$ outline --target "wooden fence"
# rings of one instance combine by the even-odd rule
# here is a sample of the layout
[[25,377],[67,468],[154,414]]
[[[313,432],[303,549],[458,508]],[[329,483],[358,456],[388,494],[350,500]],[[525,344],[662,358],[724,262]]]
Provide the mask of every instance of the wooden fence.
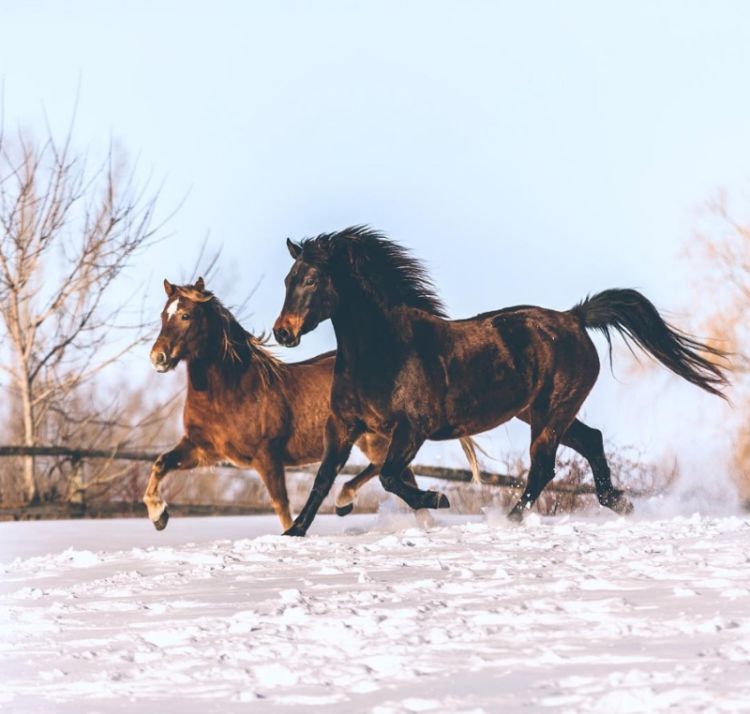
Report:
[[[74,463],[80,463],[89,459],[101,459],[127,461],[152,462],[159,456],[158,452],[120,450],[116,448],[110,449],[79,449],[61,446],[0,446],[0,457],[39,456],[66,457]],[[473,479],[470,469],[425,465],[412,465],[416,475],[454,482],[469,482]],[[525,486],[525,473],[523,477],[482,470],[480,472],[482,484],[492,486],[504,487],[517,489]],[[571,493],[579,495],[596,493],[593,485],[572,486],[553,482],[547,486],[548,490]],[[341,475],[355,475],[363,467],[347,465],[341,471]],[[224,463],[217,465],[223,468],[234,468],[233,464]]]
[[[74,466],[80,468],[85,460],[100,459],[115,461],[131,461],[152,463],[159,453],[137,450],[113,449],[80,449],[62,446],[0,446],[0,457],[61,457],[70,460]],[[103,516],[137,514],[142,515],[143,505],[139,503],[110,504],[104,503],[93,505],[85,503],[81,498],[70,503],[50,504],[9,508],[0,508],[0,519],[28,519],[58,517],[80,517],[84,515]],[[266,512],[266,509],[255,508],[251,506],[179,504],[169,504],[174,514],[191,515],[204,515],[211,514],[234,515]],[[468,469],[414,464],[413,469],[420,476],[452,482],[471,482],[473,473]],[[525,486],[525,473],[522,477],[482,470],[480,474],[482,485],[505,488],[520,489]],[[583,484],[575,485],[553,482],[547,486],[547,491],[577,495],[588,495],[596,493],[593,485]],[[340,474],[355,475],[362,467],[346,466]],[[629,491],[630,495],[638,496],[646,493]],[[235,468],[230,464],[219,464],[223,468]]]

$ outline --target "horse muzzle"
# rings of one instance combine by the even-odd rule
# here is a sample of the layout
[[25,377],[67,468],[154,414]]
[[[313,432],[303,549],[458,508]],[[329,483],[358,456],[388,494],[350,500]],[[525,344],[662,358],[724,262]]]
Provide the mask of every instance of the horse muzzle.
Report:
[[176,360],[172,359],[163,350],[153,349],[150,354],[150,360],[155,370],[160,373],[169,372],[176,364]]
[[273,332],[276,341],[281,345],[287,347],[295,347],[299,345],[301,338],[302,319],[296,316],[286,318],[284,317],[279,317],[274,325]]

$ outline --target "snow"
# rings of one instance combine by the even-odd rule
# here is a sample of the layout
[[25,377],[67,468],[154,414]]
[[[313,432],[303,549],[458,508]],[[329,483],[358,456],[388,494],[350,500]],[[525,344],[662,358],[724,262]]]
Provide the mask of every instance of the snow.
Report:
[[16,712],[102,712],[173,710],[183,712],[295,712],[302,706],[321,712],[530,712],[746,711],[750,698],[750,520],[746,515],[616,516],[604,511],[592,515],[545,518],[530,513],[522,526],[512,526],[496,511],[483,518],[438,515],[437,525],[424,530],[411,515],[320,517],[306,540],[279,537],[276,517],[173,519],[165,531],[157,534],[147,520],[76,521],[0,524],[0,710]]

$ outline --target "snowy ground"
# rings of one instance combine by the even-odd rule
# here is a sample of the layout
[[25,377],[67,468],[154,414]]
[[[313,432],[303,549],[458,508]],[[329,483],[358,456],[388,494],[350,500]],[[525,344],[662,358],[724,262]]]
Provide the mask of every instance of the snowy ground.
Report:
[[523,526],[511,527],[498,513],[479,518],[441,516],[438,527],[422,531],[411,515],[320,517],[307,540],[279,538],[275,518],[173,519],[162,534],[138,520],[0,524],[0,709],[15,712],[297,712],[302,705],[319,712],[537,712],[749,711],[750,705],[750,520],[744,516],[619,517],[603,513],[587,517],[529,518]]

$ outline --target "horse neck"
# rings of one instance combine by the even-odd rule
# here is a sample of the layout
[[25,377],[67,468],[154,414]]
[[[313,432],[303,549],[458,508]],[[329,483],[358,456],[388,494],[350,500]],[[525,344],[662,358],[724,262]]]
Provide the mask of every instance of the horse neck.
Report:
[[220,360],[215,356],[206,356],[187,361],[188,377],[188,400],[192,397],[208,398],[212,400],[221,396],[228,385],[228,376]]
[[188,397],[200,394],[202,398],[212,400],[225,398],[227,394],[240,394],[239,386],[253,388],[258,380],[258,373],[259,367],[255,358],[251,357],[240,362],[236,361],[223,349],[221,332],[210,334],[208,340],[210,347],[206,354],[198,358],[188,360]]
[[354,287],[339,297],[339,306],[332,318],[333,325],[337,340],[337,353],[340,359],[352,365],[365,365],[372,360],[376,361],[382,366],[393,353],[395,345],[402,340],[401,331],[395,322],[393,311],[385,309],[372,298],[359,288]]

